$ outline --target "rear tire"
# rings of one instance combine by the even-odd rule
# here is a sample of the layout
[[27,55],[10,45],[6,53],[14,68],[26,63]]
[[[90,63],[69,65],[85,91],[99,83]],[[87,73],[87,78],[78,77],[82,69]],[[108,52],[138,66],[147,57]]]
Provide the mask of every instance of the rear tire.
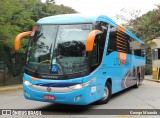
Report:
[[134,88],[138,88],[140,84],[140,76],[139,74],[136,80],[136,85],[135,83]]
[[109,82],[106,82],[104,89],[104,91],[103,98],[96,102],[96,104],[106,104],[109,100],[111,97],[111,86]]

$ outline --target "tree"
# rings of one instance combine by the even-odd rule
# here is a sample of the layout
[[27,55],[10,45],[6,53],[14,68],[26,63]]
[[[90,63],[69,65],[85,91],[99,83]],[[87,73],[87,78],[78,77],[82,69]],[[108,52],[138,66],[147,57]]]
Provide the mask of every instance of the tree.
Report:
[[146,74],[151,74],[152,64],[151,50],[147,42],[152,39],[160,36],[160,5],[156,5],[157,7],[157,9],[152,10],[141,16],[139,16],[140,11],[139,10],[137,11],[133,10],[130,12],[125,12],[128,10],[122,9],[121,11],[129,14],[131,19],[129,20],[124,16],[126,15],[116,15],[116,18],[121,19],[126,22],[123,24],[127,29],[131,30],[134,34],[145,42],[146,46]]
[[[157,7],[157,9],[155,9],[146,13],[141,16],[139,16],[140,14],[140,10],[131,10],[130,12],[126,12],[129,11],[124,8],[120,11],[125,14],[117,14],[115,17],[119,20],[123,21],[126,24],[123,24],[126,28],[130,30],[139,37],[143,40],[146,41],[154,38],[158,36],[160,36],[160,31],[159,33],[160,27],[160,5],[156,5]],[[126,13],[129,17],[129,20],[126,16]]]
[[[18,62],[24,62],[24,59],[22,58],[24,54],[22,54],[19,58],[20,53],[16,53],[13,46],[14,46],[14,40],[17,34],[18,34],[25,31],[30,31],[35,24],[37,20],[43,17],[52,15],[69,13],[73,13],[77,12],[73,9],[72,8],[59,5],[56,5],[54,1],[55,0],[48,0],[47,3],[42,3],[41,0],[0,0],[0,9],[1,7],[0,14],[0,61],[5,60],[5,64],[8,68],[9,72],[13,73],[14,76],[16,71],[17,75],[18,74],[16,70],[22,65],[15,63],[13,63],[13,59],[14,60]],[[28,43],[28,39],[26,39],[21,41],[21,48],[20,52],[23,53],[27,50],[26,49]]]
[[[14,51],[14,47],[13,49],[14,43],[14,39],[17,34],[21,32],[28,31],[32,30],[32,28],[37,20],[43,17],[59,14],[71,13],[75,13],[76,11],[73,9],[72,8],[59,5],[56,5],[54,1],[55,0],[47,0],[46,3],[42,3],[41,0],[14,0],[14,3],[13,0],[0,0],[0,9],[1,7],[0,14],[0,45],[2,45],[8,48],[13,51]],[[21,51],[24,52],[27,44],[28,40],[22,40],[21,45],[22,46]]]

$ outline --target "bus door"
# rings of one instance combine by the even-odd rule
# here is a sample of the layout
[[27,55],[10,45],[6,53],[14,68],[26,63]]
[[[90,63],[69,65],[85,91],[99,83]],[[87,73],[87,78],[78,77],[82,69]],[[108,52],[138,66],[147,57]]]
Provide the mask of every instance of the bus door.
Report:
[[[96,27],[95,25],[95,30],[101,31],[101,33],[97,34],[95,37],[93,45],[93,49],[90,53],[89,56],[90,54],[89,58],[91,63],[90,64],[90,71],[92,72],[96,70],[97,68],[98,70],[98,74],[95,74],[96,77],[100,79],[101,78],[106,78],[101,76],[103,76],[102,73],[104,73],[100,70],[98,69],[101,69],[101,65],[103,57],[103,55],[105,47],[106,37],[108,29],[108,24],[103,22],[97,22]],[[101,80],[98,81],[101,83]]]

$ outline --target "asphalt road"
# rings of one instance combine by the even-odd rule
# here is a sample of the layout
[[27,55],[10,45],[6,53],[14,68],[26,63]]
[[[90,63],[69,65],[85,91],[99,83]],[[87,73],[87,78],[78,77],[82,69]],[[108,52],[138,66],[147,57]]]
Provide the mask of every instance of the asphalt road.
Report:
[[[47,116],[41,115],[43,116],[38,116],[38,118],[43,117],[70,118],[95,118],[93,117],[103,118],[114,117],[119,118],[123,117],[127,118],[130,117],[134,118],[141,117],[147,118],[146,117],[150,118],[151,116],[149,115],[139,115],[135,114],[127,115],[127,116],[122,113],[121,115],[106,115],[107,111],[107,110],[114,109],[131,109],[132,112],[132,109],[154,109],[152,110],[160,109],[160,83],[152,81],[144,80],[142,84],[140,85],[138,89],[134,88],[131,88],[118,93],[112,96],[111,100],[106,104],[102,105],[90,104],[92,105],[84,106],[80,106],[64,105],[49,103],[44,102],[32,101],[27,100],[23,97],[23,93],[22,89],[6,91],[1,91],[0,94],[0,109],[20,109],[18,110],[25,109],[32,109],[42,111],[43,114],[48,114]],[[113,114],[120,111],[117,111],[113,110],[112,113]],[[153,114],[152,117],[156,117],[158,118],[160,116],[154,115]],[[2,116],[1,114],[0,118],[3,117],[12,117],[10,116]],[[104,115],[98,115],[102,113]],[[53,115],[48,115],[51,114]],[[18,116],[21,117],[23,116]]]

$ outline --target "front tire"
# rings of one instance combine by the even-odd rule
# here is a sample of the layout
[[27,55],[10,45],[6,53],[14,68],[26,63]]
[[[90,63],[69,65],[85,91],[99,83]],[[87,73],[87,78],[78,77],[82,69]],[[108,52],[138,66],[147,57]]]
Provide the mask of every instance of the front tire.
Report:
[[106,82],[104,89],[104,91],[103,98],[96,102],[98,104],[106,104],[109,100],[111,97],[111,86],[109,82]]

